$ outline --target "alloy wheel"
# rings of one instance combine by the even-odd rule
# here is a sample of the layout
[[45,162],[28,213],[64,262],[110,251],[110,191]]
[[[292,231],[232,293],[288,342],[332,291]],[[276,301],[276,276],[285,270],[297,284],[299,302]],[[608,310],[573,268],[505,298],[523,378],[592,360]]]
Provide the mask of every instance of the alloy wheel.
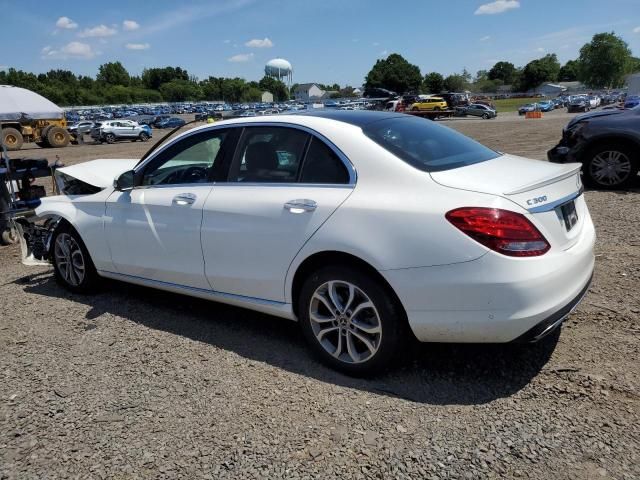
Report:
[[313,333],[316,339],[325,351],[340,361],[351,364],[363,363],[375,356],[380,347],[382,336],[382,325],[379,314],[375,306],[366,293],[353,284],[345,281],[334,280],[326,282],[318,287],[311,298],[309,309],[309,317]]
[[610,150],[601,152],[594,156],[589,165],[589,172],[592,178],[598,183],[605,186],[614,186],[623,183],[629,176],[631,172],[631,162],[628,156],[620,151]]
[[57,267],[63,279],[71,286],[78,286],[83,282],[85,275],[85,260],[81,249],[77,241],[69,233],[61,233],[56,239],[54,249],[54,256]]

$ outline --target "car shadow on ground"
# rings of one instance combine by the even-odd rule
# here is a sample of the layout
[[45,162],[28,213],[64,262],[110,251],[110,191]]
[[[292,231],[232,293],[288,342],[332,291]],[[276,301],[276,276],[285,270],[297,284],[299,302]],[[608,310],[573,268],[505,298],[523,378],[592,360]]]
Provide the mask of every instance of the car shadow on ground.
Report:
[[100,319],[106,313],[115,315],[144,326],[177,335],[233,352],[253,361],[261,362],[324,382],[426,404],[442,405],[449,404],[471,405],[482,404],[514,394],[526,386],[540,371],[548,361],[557,344],[559,332],[535,344],[478,345],[446,344],[420,344],[414,341],[405,350],[398,366],[374,378],[362,379],[348,377],[323,366],[310,353],[296,323],[226,305],[113,281],[106,281],[101,293],[87,296],[71,294],[56,284],[50,272],[19,278],[15,283],[23,285],[26,293],[70,300],[90,306],[85,319],[68,319],[74,321],[90,322],[98,327],[109,319]]

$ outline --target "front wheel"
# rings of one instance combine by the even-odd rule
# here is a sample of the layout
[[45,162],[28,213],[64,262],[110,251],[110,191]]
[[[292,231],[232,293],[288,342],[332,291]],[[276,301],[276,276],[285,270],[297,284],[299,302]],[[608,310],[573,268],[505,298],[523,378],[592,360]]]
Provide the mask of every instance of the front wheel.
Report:
[[619,146],[614,143],[597,147],[587,152],[583,167],[584,173],[585,183],[590,186],[595,188],[612,189],[618,189],[625,188],[633,184],[637,177],[638,171],[640,166],[638,158],[633,149],[628,148],[625,146]]
[[105,135],[105,139],[107,143],[112,144],[115,142],[116,138],[114,134],[110,133]]
[[305,338],[321,361],[333,368],[350,375],[362,376],[379,373],[391,365],[397,354],[404,336],[405,319],[401,309],[390,293],[381,284],[357,269],[336,266],[322,268],[314,273],[305,281],[298,299],[298,308],[300,324]]
[[143,142],[145,142],[149,140],[149,136],[146,132],[142,132],[141,134],[140,132],[139,139]]
[[58,227],[54,233],[52,240],[51,256],[54,269],[54,276],[57,282],[64,287],[69,290],[76,293],[88,293],[95,290],[99,283],[99,277],[86,247],[76,230],[68,224],[62,223]]
[[486,113],[482,115],[482,118],[485,119],[485,120],[490,118],[490,115],[487,113]]

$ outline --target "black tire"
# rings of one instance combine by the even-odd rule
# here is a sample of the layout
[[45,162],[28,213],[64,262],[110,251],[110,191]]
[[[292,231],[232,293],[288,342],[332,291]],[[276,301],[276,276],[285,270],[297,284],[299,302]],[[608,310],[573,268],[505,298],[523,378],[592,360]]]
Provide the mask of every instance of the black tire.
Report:
[[434,111],[440,111],[441,110],[440,107],[434,107]]
[[60,148],[67,147],[70,143],[70,136],[68,131],[58,126],[53,126],[48,129],[46,136],[48,144],[54,148]]
[[[56,229],[52,237],[50,257],[53,265],[55,280],[63,287],[75,293],[92,293],[98,289],[100,282],[100,278],[97,273],[95,267],[88,251],[80,236],[72,226],[63,221]],[[73,256],[75,262],[80,254],[84,267],[84,273],[81,279],[77,276],[65,274],[64,258],[60,254],[64,252],[59,249],[58,239],[64,243],[65,238],[70,238],[74,241],[70,243],[79,249],[71,249]],[[73,282],[74,279],[79,281]],[[68,237],[61,237],[64,235]]]
[[[631,148],[626,145],[621,145],[615,141],[613,143],[601,144],[586,151],[582,159],[583,167],[583,178],[586,185],[592,188],[615,190],[627,188],[633,185],[638,179],[638,172],[640,168],[640,157],[635,149]],[[621,162],[628,161],[629,171],[624,173],[627,176],[621,176],[620,181],[615,183],[610,183],[602,178],[598,178],[597,171],[598,157],[606,159],[608,157],[607,152],[616,152],[622,155]]]
[[2,142],[9,151],[16,151],[21,149],[24,143],[24,139],[21,133],[17,129],[8,127],[10,128],[3,128],[1,132],[2,134]]
[[142,142],[146,142],[148,141],[150,137],[149,136],[146,132],[141,132],[139,136],[139,138]]
[[[309,345],[322,362],[334,369],[353,376],[366,376],[380,373],[392,366],[406,337],[406,320],[403,310],[396,299],[385,286],[360,270],[346,266],[327,266],[313,273],[305,280],[297,300],[300,326]],[[328,344],[342,342],[341,334],[345,339],[343,343],[348,343],[346,339],[350,337],[352,346],[357,351],[359,346],[363,351],[359,354],[368,354],[365,360],[358,363],[345,360],[352,353],[342,350],[342,360],[333,356],[317,338],[314,332],[314,324],[318,329],[320,324],[311,321],[310,311],[314,306],[314,293],[331,281],[346,282],[354,286],[366,295],[375,308],[360,309],[360,313],[355,315],[360,325],[371,327],[368,319],[364,321],[362,315],[368,311],[370,318],[374,319],[373,324],[379,324],[381,333],[377,339],[363,335],[363,331],[356,328],[347,317],[350,311],[346,310],[347,316],[340,315],[328,328],[337,329],[326,334],[322,340]],[[355,332],[365,337],[377,348],[373,354],[365,348],[365,344],[355,336]],[[320,304],[316,301],[317,305],[329,312],[325,303]],[[352,301],[365,299],[359,293]],[[341,322],[344,327],[337,326]]]
[[484,118],[485,120],[490,118],[490,115],[488,113],[484,113],[482,116],[483,120]]
[[114,134],[110,133],[107,133],[104,138],[106,142],[107,143],[112,144],[115,142],[116,138]]
[[415,107],[411,108],[411,112],[412,111],[416,112],[420,110],[419,109],[418,107]]
[[40,141],[42,142],[35,142],[38,147],[43,148],[48,148],[48,143],[44,141]]

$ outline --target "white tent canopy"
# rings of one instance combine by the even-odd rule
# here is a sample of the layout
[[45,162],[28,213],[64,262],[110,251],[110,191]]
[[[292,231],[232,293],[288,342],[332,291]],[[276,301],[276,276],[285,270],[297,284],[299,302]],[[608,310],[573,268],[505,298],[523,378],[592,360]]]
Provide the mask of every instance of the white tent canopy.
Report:
[[59,119],[63,117],[63,110],[50,101],[39,95],[29,90],[17,87],[5,85],[0,85],[0,120],[11,120],[20,118],[23,114],[35,119]]

